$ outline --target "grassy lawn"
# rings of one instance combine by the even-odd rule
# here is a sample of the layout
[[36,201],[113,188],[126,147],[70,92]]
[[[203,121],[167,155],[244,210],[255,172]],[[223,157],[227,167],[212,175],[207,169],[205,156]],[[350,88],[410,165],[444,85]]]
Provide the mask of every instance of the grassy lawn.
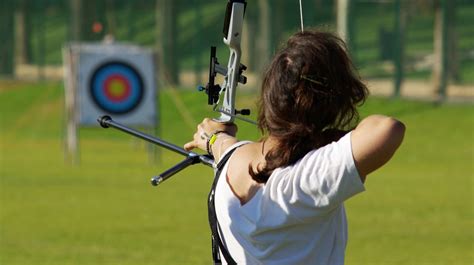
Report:
[[[201,165],[192,166],[156,188],[149,185],[149,179],[183,158],[163,149],[159,162],[150,162],[145,143],[112,129],[89,128],[80,130],[80,166],[65,165],[63,155],[64,123],[62,83],[23,83],[0,91],[0,264],[211,264],[206,198],[211,182],[212,169]],[[368,178],[366,192],[348,201],[349,235],[346,264],[470,264],[474,263],[473,248],[473,215],[474,105],[435,105],[428,103],[372,98],[362,107],[361,114],[382,113],[395,116],[407,124],[407,132],[405,141],[391,163]],[[179,145],[184,144],[192,135],[195,124],[210,113],[204,95],[189,91],[162,90],[160,94],[162,128],[161,134],[163,138]],[[250,125],[239,124],[240,139],[258,139],[258,131]],[[240,94],[240,105],[253,107],[253,93]],[[186,110],[176,108],[177,102],[188,106]]]

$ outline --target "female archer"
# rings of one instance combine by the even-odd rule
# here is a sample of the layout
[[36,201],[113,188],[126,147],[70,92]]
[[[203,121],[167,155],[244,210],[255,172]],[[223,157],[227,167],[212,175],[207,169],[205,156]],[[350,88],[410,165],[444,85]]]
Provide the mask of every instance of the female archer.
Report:
[[216,163],[222,160],[214,192],[215,213],[219,224],[219,235],[222,242],[220,253],[231,257],[231,262],[225,257],[225,262],[243,264],[343,264],[348,235],[344,201],[363,191],[366,177],[389,161],[403,140],[405,126],[394,118],[381,115],[371,115],[357,123],[358,117],[357,106],[363,103],[367,96],[367,89],[356,74],[343,42],[333,34],[306,30],[292,35],[285,46],[275,56],[264,74],[259,103],[258,125],[264,136],[259,142],[238,141],[235,136],[237,129],[234,124],[224,124],[208,119],[199,124],[193,140],[183,146],[187,150],[198,148],[207,151],[214,156]]

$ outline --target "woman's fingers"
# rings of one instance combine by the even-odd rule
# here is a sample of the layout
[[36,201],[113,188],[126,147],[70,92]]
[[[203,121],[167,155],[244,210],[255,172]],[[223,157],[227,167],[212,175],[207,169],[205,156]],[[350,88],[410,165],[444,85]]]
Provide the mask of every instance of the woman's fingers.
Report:
[[191,151],[193,149],[197,147],[194,141],[190,141],[192,142],[189,142],[184,145],[184,149],[187,151]]
[[203,150],[206,150],[206,145],[208,138],[205,132],[199,129],[198,130],[193,136],[193,140],[189,142],[184,145],[184,149],[187,151],[189,151],[195,148],[199,148]]
[[201,128],[209,134],[212,134],[213,132],[220,131],[226,131],[229,135],[234,136],[236,135],[237,130],[237,126],[233,123],[221,123],[211,119],[207,118],[203,120],[203,122],[199,125],[203,126]]

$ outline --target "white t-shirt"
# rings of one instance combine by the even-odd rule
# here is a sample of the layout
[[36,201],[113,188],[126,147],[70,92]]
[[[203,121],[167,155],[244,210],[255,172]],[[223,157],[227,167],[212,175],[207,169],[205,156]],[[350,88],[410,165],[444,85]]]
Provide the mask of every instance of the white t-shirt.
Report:
[[[264,186],[259,189],[252,199],[242,206],[239,200],[233,193],[227,181],[226,175],[228,162],[224,167],[216,188],[215,202],[217,215],[220,226],[220,234],[232,257],[239,264],[318,264],[331,265],[344,263],[344,256],[347,240],[347,222],[343,202],[352,196],[363,191],[364,187],[354,163],[351,146],[350,132],[337,141],[310,152],[292,166],[276,169]],[[225,260],[221,254],[224,264]]]

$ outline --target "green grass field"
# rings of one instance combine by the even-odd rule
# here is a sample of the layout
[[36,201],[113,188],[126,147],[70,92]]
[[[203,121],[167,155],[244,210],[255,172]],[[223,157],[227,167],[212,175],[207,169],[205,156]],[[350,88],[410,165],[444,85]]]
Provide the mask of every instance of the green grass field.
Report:
[[[156,188],[149,185],[149,179],[183,158],[163,149],[160,162],[150,163],[145,143],[112,129],[89,128],[80,130],[80,166],[71,166],[64,163],[63,153],[64,125],[62,83],[21,84],[0,83],[0,265],[30,264],[211,264],[206,199],[212,176],[211,169],[201,165],[190,167]],[[379,264],[473,264],[473,205],[474,105],[435,105],[428,103],[372,98],[361,110],[362,117],[376,112],[395,116],[405,122],[407,129],[405,141],[391,163],[368,178],[366,192],[347,202],[350,233],[346,259],[348,265]],[[192,136],[195,124],[210,113],[204,95],[189,91],[164,90],[160,93],[162,137],[181,146]],[[243,123],[240,127],[240,139],[258,139],[257,129]],[[248,104],[252,107],[253,94],[246,93],[241,96],[241,105]],[[183,112],[176,108],[176,99],[190,108]]]

